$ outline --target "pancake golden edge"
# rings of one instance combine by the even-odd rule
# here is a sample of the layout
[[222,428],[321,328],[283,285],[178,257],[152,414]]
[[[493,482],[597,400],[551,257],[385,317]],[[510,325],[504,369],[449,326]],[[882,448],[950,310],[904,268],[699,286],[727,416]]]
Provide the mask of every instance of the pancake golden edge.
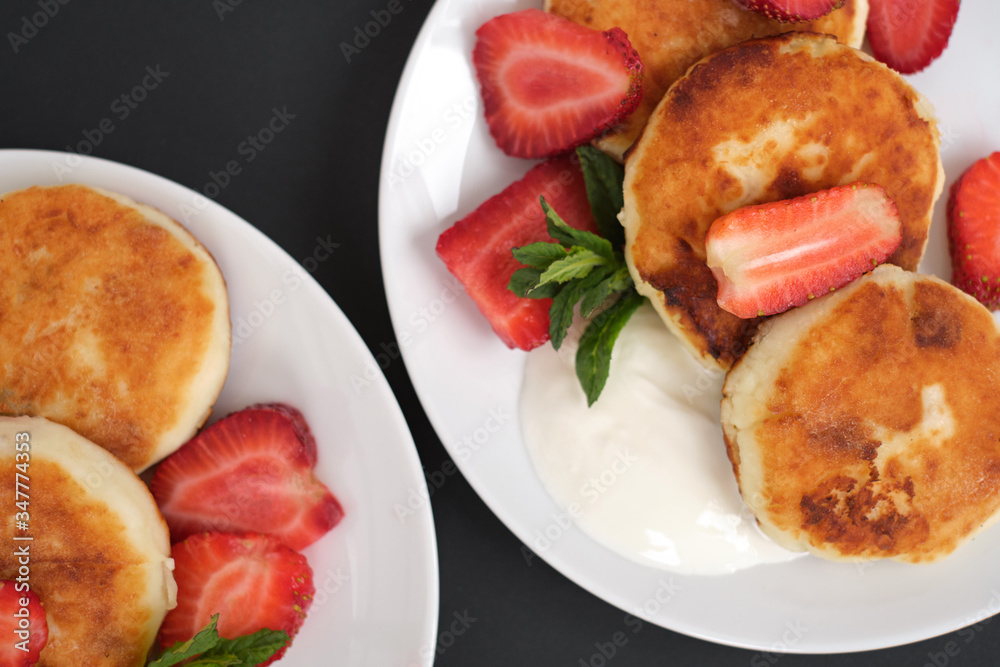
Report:
[[208,417],[228,373],[231,339],[228,299],[224,278],[211,255],[186,229],[160,211],[115,193],[80,184],[50,187],[33,187],[0,197],[0,373],[0,409],[1,413],[43,416],[66,425],[104,447],[139,472],[173,452],[194,434]]
[[809,31],[833,35],[842,43],[857,48],[862,45],[869,8],[867,0],[845,0],[842,7],[815,21],[802,23],[781,23],[740,7],[732,0],[688,0],[668,2],[661,0],[545,0],[545,10],[591,28],[604,31],[616,26],[624,30],[643,63],[643,98],[638,107],[622,125],[595,141],[596,146],[621,161],[626,151],[635,141],[656,105],[670,86],[701,58],[743,41],[791,31]]
[[[165,615],[177,602],[167,526],[145,484],[116,457],[68,428],[42,418],[0,417],[0,487],[5,507],[11,508],[3,522],[3,541],[8,547],[0,551],[0,579],[17,580],[21,566],[27,567],[29,587],[40,597],[49,627],[49,637],[38,664],[44,667],[129,667],[143,665]],[[15,528],[16,500],[27,500],[27,531]],[[28,548],[27,565],[21,562],[16,550]],[[16,536],[31,537],[30,541],[15,541]]]
[[721,413],[726,445],[742,497],[765,533],[786,549],[808,551],[825,559],[854,561],[887,558],[916,563],[940,560],[1000,517],[1000,328],[990,312],[974,299],[940,279],[884,265],[842,289],[768,320],[759,330],[755,342],[725,378]]
[[727,370],[746,349],[761,319],[740,320],[717,305],[717,283],[705,263],[704,236],[713,220],[742,206],[782,200],[859,180],[881,184],[897,205],[903,229],[903,243],[888,261],[908,269],[916,269],[926,244],[934,204],[943,189],[944,175],[939,153],[939,137],[931,104],[896,73],[860,51],[837,43],[833,38],[812,33],[791,33],[745,42],[703,59],[676,82],[662,99],[625,164],[624,208],[620,216],[626,235],[626,260],[639,293],[649,297],[665,323],[708,369]]

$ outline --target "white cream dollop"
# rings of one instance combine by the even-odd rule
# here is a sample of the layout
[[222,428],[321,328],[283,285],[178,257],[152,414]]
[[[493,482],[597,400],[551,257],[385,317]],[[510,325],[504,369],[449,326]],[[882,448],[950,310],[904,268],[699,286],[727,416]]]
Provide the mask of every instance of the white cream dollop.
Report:
[[537,472],[548,492],[565,511],[569,507],[578,526],[595,540],[633,561],[683,574],[724,574],[763,563],[786,561],[801,555],[778,546],[761,532],[740,497],[724,445],[719,415],[723,373],[702,368],[665,327],[651,306],[643,305],[624,327],[615,346],[609,378],[600,398],[589,409],[573,367],[581,321],[577,322],[558,352],[547,345],[528,354],[520,400],[520,415],[524,439]]

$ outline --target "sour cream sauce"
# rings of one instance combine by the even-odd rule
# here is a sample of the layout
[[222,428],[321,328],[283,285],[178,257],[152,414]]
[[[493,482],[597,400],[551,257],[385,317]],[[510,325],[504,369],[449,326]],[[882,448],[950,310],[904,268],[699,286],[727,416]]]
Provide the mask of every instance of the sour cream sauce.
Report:
[[636,562],[682,574],[725,574],[759,564],[786,561],[802,555],[780,548],[762,533],[741,500],[724,445],[719,415],[723,373],[702,368],[667,329],[651,306],[645,303],[626,324],[615,346],[609,378],[600,398],[589,409],[573,367],[581,323],[577,321],[558,352],[546,345],[529,354],[520,398],[520,415],[525,441],[536,470],[551,496],[595,541]]

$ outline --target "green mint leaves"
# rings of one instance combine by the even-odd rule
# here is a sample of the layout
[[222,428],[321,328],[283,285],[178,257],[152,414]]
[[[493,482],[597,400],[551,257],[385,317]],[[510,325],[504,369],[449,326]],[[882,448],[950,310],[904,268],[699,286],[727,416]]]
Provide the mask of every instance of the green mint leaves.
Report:
[[512,249],[513,257],[526,266],[514,273],[507,288],[519,296],[531,298],[551,298],[549,334],[553,348],[560,349],[572,322],[577,305],[582,316],[589,319],[610,298],[617,296],[615,302],[592,319],[585,330],[576,353],[576,371],[590,406],[597,400],[607,380],[613,346],[622,328],[644,299],[636,292],[623,256],[624,232],[616,216],[623,206],[623,168],[600,151],[587,146],[577,149],[593,216],[602,236],[570,227],[540,196],[549,235],[555,241],[535,243]]
[[193,658],[191,662],[185,663],[186,667],[224,667],[237,666],[250,667],[261,664],[270,658],[288,643],[289,635],[283,631],[274,631],[265,629],[232,640],[219,637],[217,630],[218,614],[215,614],[207,625],[191,639],[185,642],[178,642],[166,649],[160,657],[149,664],[149,667],[169,667]]

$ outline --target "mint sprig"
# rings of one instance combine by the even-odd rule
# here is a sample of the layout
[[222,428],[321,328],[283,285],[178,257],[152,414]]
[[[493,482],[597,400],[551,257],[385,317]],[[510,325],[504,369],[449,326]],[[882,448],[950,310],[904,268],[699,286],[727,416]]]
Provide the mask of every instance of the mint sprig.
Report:
[[184,642],[178,642],[166,649],[157,659],[150,663],[148,667],[171,667],[186,660],[194,659],[190,662],[185,663],[185,667],[227,667],[236,666],[251,667],[263,663],[288,644],[289,637],[286,632],[263,629],[251,634],[233,639],[222,638],[218,635],[217,626],[219,615],[215,614],[206,626],[190,639]]
[[601,235],[571,227],[540,197],[551,242],[538,242],[512,249],[513,257],[526,266],[514,273],[507,287],[519,296],[530,298],[551,298],[549,334],[552,347],[559,349],[565,338],[578,304],[581,316],[589,318],[610,299],[615,298],[614,303],[591,320],[581,337],[575,360],[576,373],[590,405],[597,400],[607,380],[613,346],[622,328],[644,299],[636,291],[623,257],[624,232],[616,216],[623,206],[623,169],[605,154],[590,147],[577,148],[593,216]]

